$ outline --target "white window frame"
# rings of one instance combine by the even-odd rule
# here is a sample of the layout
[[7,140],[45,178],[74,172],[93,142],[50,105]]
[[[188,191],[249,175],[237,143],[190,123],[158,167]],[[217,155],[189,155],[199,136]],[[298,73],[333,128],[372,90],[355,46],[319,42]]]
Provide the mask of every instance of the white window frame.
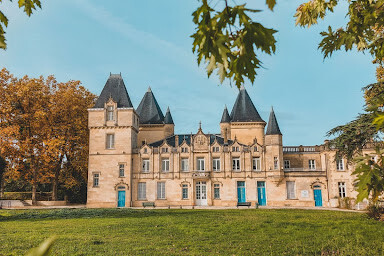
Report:
[[253,157],[252,160],[252,170],[255,171],[261,171],[260,158],[261,157]]
[[150,169],[150,160],[148,159],[142,159],[142,172],[145,173],[149,173]]
[[180,167],[181,167],[181,171],[186,172],[190,171],[189,170],[189,159],[187,158],[181,158],[181,162]]
[[165,187],[165,182],[157,182],[157,199],[166,199],[166,196],[165,192],[166,194]]
[[114,149],[115,145],[115,134],[111,133],[107,133],[109,134],[106,134],[106,149]]
[[216,183],[214,185],[214,200],[220,199],[220,184]]
[[278,157],[275,156],[274,159],[274,170],[278,170],[278,164],[279,166],[278,161]]
[[290,161],[291,160],[284,160],[284,169],[290,169],[291,168]]
[[138,200],[146,200],[146,182],[138,182]]
[[198,157],[196,158],[197,166],[197,170],[200,171],[205,171],[205,158],[203,157]]
[[94,173],[93,176],[93,187],[99,187],[100,183],[100,173]]
[[188,190],[188,184],[182,184],[182,200],[184,200],[188,199],[189,196],[187,195],[189,195]]
[[336,162],[336,169],[339,171],[343,171],[345,170],[344,165],[344,159],[337,159]]
[[221,163],[220,158],[213,158],[212,161],[212,170],[215,172],[219,172],[221,171],[220,167],[221,169]]
[[112,106],[107,106],[107,112],[106,116],[107,114],[106,119],[108,121],[113,121],[114,119],[114,107]]
[[240,157],[233,157],[232,160],[232,170],[235,171],[240,171],[241,169]]
[[119,163],[119,177],[125,177],[125,164],[121,163],[120,165]]
[[340,198],[344,198],[347,197],[346,182],[338,182],[338,188],[339,196]]
[[316,163],[315,159],[309,159],[308,161],[308,165],[310,170],[315,170],[316,168]]
[[[286,184],[287,199],[296,199],[296,186],[295,181],[287,181]],[[292,185],[289,185],[290,184]]]
[[170,168],[170,162],[169,158],[162,158],[162,163],[161,168],[162,172],[169,172]]

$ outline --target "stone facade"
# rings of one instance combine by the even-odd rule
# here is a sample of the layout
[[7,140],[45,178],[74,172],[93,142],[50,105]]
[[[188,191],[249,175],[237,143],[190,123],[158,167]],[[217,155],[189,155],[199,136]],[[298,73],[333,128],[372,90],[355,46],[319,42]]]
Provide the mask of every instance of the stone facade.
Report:
[[122,79],[120,75],[111,75],[94,108],[89,109],[89,125],[90,133],[87,207],[141,207],[145,203],[159,206],[235,206],[239,203],[249,202],[253,205],[284,206],[304,206],[337,207],[342,198],[352,198],[352,203],[357,194],[354,188],[353,166],[346,165],[346,160],[335,161],[335,152],[326,144],[318,146],[283,146],[283,136],[280,131],[275,115],[272,109],[268,124],[262,120],[245,89],[241,89],[230,116],[225,107],[220,126],[221,134],[205,134],[200,126],[195,134],[174,134],[174,123],[169,109],[164,117],[150,88],[137,109],[133,107]]

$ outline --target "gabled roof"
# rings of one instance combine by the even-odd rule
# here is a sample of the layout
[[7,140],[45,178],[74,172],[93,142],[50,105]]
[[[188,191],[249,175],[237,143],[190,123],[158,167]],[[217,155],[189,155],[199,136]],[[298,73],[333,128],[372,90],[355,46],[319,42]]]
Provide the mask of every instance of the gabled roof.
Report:
[[171,114],[170,111],[169,107],[168,106],[166,114],[164,118],[164,124],[174,124],[174,122]]
[[127,91],[123,80],[121,74],[110,74],[110,75],[100,95],[97,100],[95,106],[92,108],[104,108],[104,104],[111,98],[116,102],[117,102],[117,107],[120,108],[125,108],[123,107],[129,108],[133,107],[129,96]]
[[281,131],[280,131],[278,123],[274,112],[273,107],[272,107],[269,118],[268,127],[267,125],[266,135],[282,135]]
[[[181,145],[184,141],[189,145],[191,145],[191,136],[195,136],[191,134],[179,134],[179,140],[178,145],[175,145],[175,135],[170,136],[165,139],[157,141],[148,145],[151,147],[158,147],[162,145],[166,141],[167,144],[173,147],[176,147]],[[209,142],[211,146],[216,140],[218,144],[223,145],[227,145],[227,144],[224,143],[224,138],[219,135],[213,134],[209,134]],[[229,145],[233,144],[234,141],[230,140],[228,140],[228,145]],[[238,143],[242,146],[243,144]]]
[[140,124],[163,124],[164,122],[164,116],[152,92],[150,86],[148,89],[136,110],[140,117]]
[[253,103],[244,87],[242,86],[240,90],[234,105],[230,116],[231,120],[231,122],[264,122],[260,116]]
[[219,123],[229,123],[231,120],[226,106],[225,106],[222,116],[221,122]]

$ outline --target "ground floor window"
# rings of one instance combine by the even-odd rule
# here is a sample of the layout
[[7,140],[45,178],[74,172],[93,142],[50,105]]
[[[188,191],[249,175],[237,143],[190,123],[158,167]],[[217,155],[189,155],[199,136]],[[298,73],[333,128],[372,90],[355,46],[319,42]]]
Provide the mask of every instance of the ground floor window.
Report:
[[93,173],[93,187],[98,187],[99,185],[99,173],[95,173],[94,175]]
[[295,188],[295,182],[293,181],[288,181],[286,182],[287,194],[287,199],[296,199]]
[[157,185],[157,199],[163,199],[167,198],[165,196],[165,182],[158,182]]
[[339,193],[339,197],[344,198],[346,197],[346,186],[345,182],[338,182]]
[[182,199],[188,199],[188,184],[182,184]]
[[144,182],[139,182],[138,185],[138,200],[146,200],[146,183]]
[[214,184],[214,199],[220,199],[220,184]]

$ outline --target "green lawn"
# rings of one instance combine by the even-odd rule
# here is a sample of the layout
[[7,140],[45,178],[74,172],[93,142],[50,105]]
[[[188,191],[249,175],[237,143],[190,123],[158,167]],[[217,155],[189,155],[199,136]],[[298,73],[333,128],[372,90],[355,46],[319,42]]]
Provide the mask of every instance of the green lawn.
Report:
[[52,250],[52,255],[116,255],[139,254],[165,254],[174,255],[178,254],[219,255],[329,255],[384,255],[384,223],[368,219],[365,214],[348,212],[286,209],[277,210],[257,209],[231,210],[142,210],[120,209],[63,209],[61,210],[0,210],[0,255],[23,255],[29,248],[38,246],[46,238],[56,235],[57,239]]

